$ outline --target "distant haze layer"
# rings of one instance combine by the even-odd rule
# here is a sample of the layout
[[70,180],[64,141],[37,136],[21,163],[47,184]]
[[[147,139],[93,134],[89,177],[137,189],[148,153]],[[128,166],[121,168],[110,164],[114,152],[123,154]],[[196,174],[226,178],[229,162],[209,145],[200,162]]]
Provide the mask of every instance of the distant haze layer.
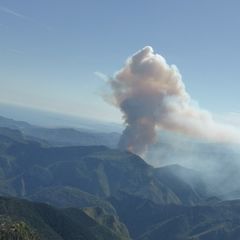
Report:
[[122,126],[116,123],[106,122],[99,120],[77,116],[74,116],[62,113],[53,112],[36,109],[27,107],[10,104],[0,103],[0,116],[10,118],[16,120],[25,121],[31,124],[44,127],[60,128],[64,127],[65,128],[74,128],[88,131],[107,132],[122,132]]

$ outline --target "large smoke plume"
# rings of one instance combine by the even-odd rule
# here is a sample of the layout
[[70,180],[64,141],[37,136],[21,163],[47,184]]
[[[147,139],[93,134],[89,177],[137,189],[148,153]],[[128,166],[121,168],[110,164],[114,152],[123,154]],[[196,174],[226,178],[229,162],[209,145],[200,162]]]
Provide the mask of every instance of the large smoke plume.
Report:
[[214,121],[212,115],[207,111],[201,109],[194,103],[186,90],[180,73],[175,65],[168,65],[165,59],[161,55],[155,54],[152,48],[147,46],[130,57],[126,62],[125,66],[119,71],[109,81],[112,91],[111,95],[112,103],[122,111],[126,127],[122,135],[119,145],[120,148],[129,150],[138,154],[143,154],[147,149],[149,145],[154,143],[156,139],[156,133],[158,129],[165,129],[185,134],[192,137],[203,138],[209,141],[222,142],[240,142],[240,137],[239,132],[233,127],[219,123]]

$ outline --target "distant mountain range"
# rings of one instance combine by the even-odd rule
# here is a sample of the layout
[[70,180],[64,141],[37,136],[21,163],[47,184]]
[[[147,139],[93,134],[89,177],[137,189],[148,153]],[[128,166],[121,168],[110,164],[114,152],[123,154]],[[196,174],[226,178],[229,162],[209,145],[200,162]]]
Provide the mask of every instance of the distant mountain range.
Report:
[[116,132],[111,132],[107,133],[90,131],[85,129],[80,130],[72,128],[48,128],[36,126],[30,124],[26,122],[21,121],[17,121],[7,118],[0,116],[0,127],[2,132],[5,131],[4,128],[15,129],[20,131],[23,136],[27,139],[33,140],[47,144],[51,146],[75,146],[80,145],[84,146],[93,145],[103,145],[111,147],[116,147],[119,140],[120,134]]
[[0,115],[5,117],[9,119],[21,120],[32,124],[32,125],[39,126],[47,128],[71,128],[97,132],[105,132],[107,133],[112,132],[116,132],[120,133],[123,129],[122,125],[117,123],[103,121],[84,117],[69,115],[61,113],[47,111],[16,105],[4,103],[0,103]]
[[[76,146],[68,139],[66,144],[55,143],[46,133],[45,138],[34,135],[26,134],[26,130],[35,126],[3,118],[0,130],[0,194],[5,197],[0,198],[0,232],[11,234],[10,228],[20,228],[19,235],[23,232],[34,239],[76,240],[81,239],[106,239],[171,240],[240,240],[240,200],[228,201],[221,200],[226,196],[213,196],[214,190],[206,184],[206,180],[200,172],[176,164],[162,167],[154,168],[137,155],[107,147],[103,140],[97,147],[89,143],[84,146]],[[227,195],[228,189],[224,189],[225,195]]]

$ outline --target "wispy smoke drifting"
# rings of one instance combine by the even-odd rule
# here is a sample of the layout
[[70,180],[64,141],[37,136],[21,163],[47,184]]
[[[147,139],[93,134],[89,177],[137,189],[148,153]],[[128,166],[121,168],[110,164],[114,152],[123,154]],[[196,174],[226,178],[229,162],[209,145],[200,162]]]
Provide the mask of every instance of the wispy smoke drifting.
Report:
[[138,154],[143,154],[147,149],[149,145],[155,143],[157,129],[165,129],[185,134],[194,137],[203,138],[210,141],[221,142],[240,142],[240,133],[233,127],[218,123],[213,120],[212,115],[208,112],[199,108],[196,104],[194,104],[186,90],[180,74],[176,66],[172,65],[168,65],[165,59],[161,55],[155,54],[152,48],[147,46],[130,57],[126,62],[125,66],[109,81],[112,91],[112,103],[122,111],[126,126],[121,138],[119,145],[120,148],[129,150]]

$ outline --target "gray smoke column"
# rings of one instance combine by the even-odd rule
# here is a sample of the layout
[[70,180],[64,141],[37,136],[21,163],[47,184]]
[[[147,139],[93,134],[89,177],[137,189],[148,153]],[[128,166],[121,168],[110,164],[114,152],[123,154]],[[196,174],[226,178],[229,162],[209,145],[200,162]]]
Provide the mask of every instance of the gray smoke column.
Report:
[[166,60],[160,55],[154,53],[152,47],[146,46],[128,59],[122,69],[116,73],[114,77],[109,80],[111,88],[111,102],[122,111],[126,126],[118,146],[122,149],[126,149],[140,155],[146,151],[149,145],[155,143],[157,130],[165,129],[185,134],[192,137],[203,138],[210,141],[221,142],[239,142],[240,138],[239,132],[233,127],[215,122],[209,112],[201,109],[193,102],[190,96],[187,92],[181,76],[176,66],[167,64]]

